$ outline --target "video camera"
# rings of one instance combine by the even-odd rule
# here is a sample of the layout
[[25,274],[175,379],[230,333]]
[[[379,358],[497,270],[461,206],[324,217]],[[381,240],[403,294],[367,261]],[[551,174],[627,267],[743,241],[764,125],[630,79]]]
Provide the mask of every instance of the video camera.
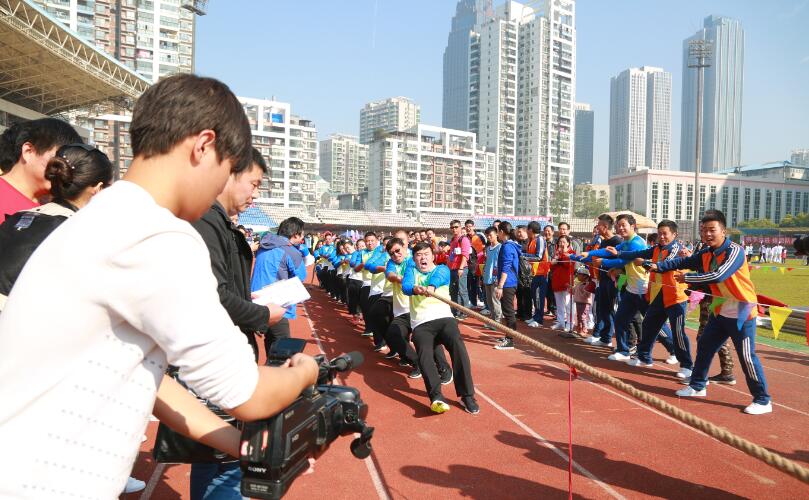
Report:
[[[317,385],[306,390],[290,405],[277,415],[264,420],[245,423],[241,434],[240,459],[242,473],[241,494],[247,497],[266,499],[281,499],[296,477],[308,469],[310,457],[319,457],[337,437],[355,433],[360,435],[350,445],[351,452],[356,458],[364,459],[371,454],[371,440],[374,430],[365,423],[368,407],[361,399],[359,391],[353,387],[331,385],[337,373],[350,370],[363,362],[363,357],[358,351],[338,356],[330,362],[323,356],[316,357],[320,367]],[[295,353],[303,351],[305,340],[289,338],[277,340],[268,356],[268,366],[279,366]]]

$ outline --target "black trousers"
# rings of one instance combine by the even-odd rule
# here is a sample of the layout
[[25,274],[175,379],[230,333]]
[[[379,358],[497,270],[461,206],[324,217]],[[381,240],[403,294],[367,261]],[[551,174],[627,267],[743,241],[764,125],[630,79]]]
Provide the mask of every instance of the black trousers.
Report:
[[265,333],[264,338],[265,353],[269,356],[273,345],[276,341],[282,338],[290,338],[290,331],[289,320],[286,318],[282,318],[279,322],[274,325],[269,327]]
[[331,297],[336,299],[338,296],[338,292],[339,286],[337,278],[337,274],[336,269],[330,269],[328,272],[329,276],[328,280],[329,284],[328,290]]
[[504,288],[502,293],[501,304],[502,313],[507,327],[516,330],[517,324],[514,301],[517,290],[516,286],[515,287]]
[[423,376],[427,393],[431,402],[442,395],[440,377],[434,358],[435,346],[439,344],[444,346],[450,354],[452,365],[456,394],[461,397],[474,395],[474,386],[471,374],[471,364],[455,318],[441,318],[420,324],[413,329],[413,338],[419,361],[419,366]]
[[338,273],[336,276],[336,284],[335,286],[336,298],[343,303],[347,302],[346,280],[343,274]]
[[362,287],[362,281],[355,279],[347,279],[347,301],[349,314],[354,315],[358,314],[359,308],[360,290]]
[[[409,363],[413,366],[419,366],[417,353],[410,343],[410,338],[412,330],[410,324],[410,317],[409,313],[405,313],[394,318],[389,325],[385,337],[385,339],[392,352],[399,354],[400,359]],[[441,344],[436,344],[434,351],[434,358],[439,374],[443,373],[451,368],[446,358],[444,349]]]
[[390,323],[393,318],[392,313],[392,297],[388,296],[376,295],[370,298],[372,303],[369,314],[368,323],[370,330],[373,334],[373,338],[375,347],[379,347],[385,345],[385,335]]
[[516,290],[517,306],[517,318],[524,320],[528,320],[533,318],[533,300],[530,287],[523,287],[518,285]]
[[358,303],[363,316],[364,321],[368,324],[369,302],[370,285],[366,286],[362,285],[359,294],[359,299]]

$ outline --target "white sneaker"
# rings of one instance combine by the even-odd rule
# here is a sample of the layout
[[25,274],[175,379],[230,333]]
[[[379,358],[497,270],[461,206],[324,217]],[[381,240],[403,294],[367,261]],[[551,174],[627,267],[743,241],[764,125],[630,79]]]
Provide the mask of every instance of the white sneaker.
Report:
[[684,388],[677,390],[676,394],[681,397],[706,397],[706,388],[699,391],[694,390],[692,387],[688,386]]
[[760,404],[753,402],[748,406],[744,409],[744,413],[755,415],[759,415],[773,412],[772,411],[772,405],[770,401],[765,405]]
[[678,361],[675,355],[670,355],[665,361],[666,364],[673,365],[678,363]]
[[132,477],[128,477],[125,487],[123,491],[124,494],[133,493],[140,491],[145,489],[146,483],[142,481],[136,479]]
[[634,358],[627,361],[627,364],[631,366],[638,367],[654,367],[653,363],[645,363],[639,359],[638,358]]
[[487,316],[489,316],[491,314],[489,310],[486,308],[485,308],[480,311],[480,314]]
[[606,359],[610,360],[617,361],[627,361],[631,359],[630,356],[622,354],[622,353],[617,352],[612,354]]
[[537,328],[540,326],[537,322],[533,320],[530,320],[525,324],[529,327],[533,328]]
[[555,330],[560,330],[564,329],[564,325],[558,322],[555,322],[551,328]]
[[693,370],[685,368],[681,368],[679,372],[676,373],[676,377],[682,379],[686,379],[686,378],[690,379]]
[[583,339],[584,342],[589,344],[593,344],[596,342],[600,342],[600,337],[590,335],[592,336],[586,337],[588,338]]

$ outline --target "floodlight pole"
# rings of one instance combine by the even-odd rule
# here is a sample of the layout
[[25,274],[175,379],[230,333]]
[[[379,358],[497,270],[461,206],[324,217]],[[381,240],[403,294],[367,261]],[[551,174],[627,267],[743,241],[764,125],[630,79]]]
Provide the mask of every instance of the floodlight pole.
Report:
[[693,241],[695,246],[699,239],[699,224],[700,216],[699,179],[701,168],[702,145],[703,107],[703,90],[704,85],[703,81],[704,69],[710,66],[710,58],[713,51],[710,40],[699,39],[689,41],[689,57],[695,60],[688,64],[688,68],[697,68],[697,112],[695,160],[694,210],[693,229],[692,228]]

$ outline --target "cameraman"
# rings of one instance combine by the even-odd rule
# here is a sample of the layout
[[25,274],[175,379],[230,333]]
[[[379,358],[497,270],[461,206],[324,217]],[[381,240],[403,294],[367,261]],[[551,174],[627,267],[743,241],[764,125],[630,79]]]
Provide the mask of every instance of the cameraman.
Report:
[[[2,468],[1,498],[119,497],[137,455],[150,412],[177,427],[200,430],[200,420],[185,411],[191,404],[175,404],[184,391],[168,391],[156,406],[155,399],[168,363],[178,367],[180,376],[195,392],[244,422],[276,415],[317,379],[318,366],[310,356],[294,355],[286,368],[256,367],[251,347],[220,304],[206,244],[188,222],[200,218],[210,207],[232,174],[243,170],[251,160],[251,130],[241,104],[227,86],[214,79],[183,74],[166,77],[147,89],[136,103],[130,129],[134,159],[123,180],[96,195],[90,203],[46,239],[29,260],[11,292],[0,320],[0,381],[0,440],[9,459]],[[188,432],[198,439],[207,432]]]

